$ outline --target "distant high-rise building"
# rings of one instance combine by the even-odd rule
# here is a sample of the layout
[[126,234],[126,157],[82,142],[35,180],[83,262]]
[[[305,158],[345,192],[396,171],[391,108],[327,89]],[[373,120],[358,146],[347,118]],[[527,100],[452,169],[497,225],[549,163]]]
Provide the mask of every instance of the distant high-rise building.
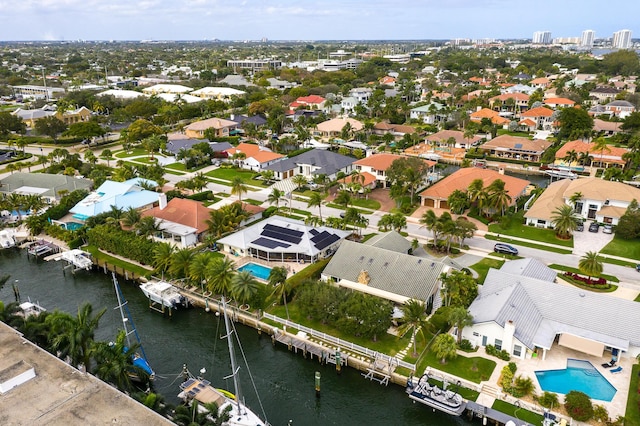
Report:
[[580,45],[581,47],[592,48],[594,43],[595,35],[595,31],[591,30],[586,30],[581,33],[583,34],[582,35],[580,41]]
[[631,47],[631,30],[624,29],[616,32],[613,34],[613,38],[612,47],[620,49],[627,49]]
[[532,42],[534,44],[551,44],[552,39],[551,38],[551,32],[547,31],[536,31],[538,32],[534,32]]

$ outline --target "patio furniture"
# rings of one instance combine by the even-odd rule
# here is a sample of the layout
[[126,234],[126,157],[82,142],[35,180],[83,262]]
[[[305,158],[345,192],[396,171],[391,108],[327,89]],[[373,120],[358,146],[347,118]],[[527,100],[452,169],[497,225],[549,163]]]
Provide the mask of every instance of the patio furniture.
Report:
[[620,366],[617,367],[609,371],[612,372],[610,373],[614,374],[622,372],[623,368]]
[[611,368],[615,366],[616,365],[616,361],[614,360],[612,360],[608,363],[601,364],[602,367],[605,368]]

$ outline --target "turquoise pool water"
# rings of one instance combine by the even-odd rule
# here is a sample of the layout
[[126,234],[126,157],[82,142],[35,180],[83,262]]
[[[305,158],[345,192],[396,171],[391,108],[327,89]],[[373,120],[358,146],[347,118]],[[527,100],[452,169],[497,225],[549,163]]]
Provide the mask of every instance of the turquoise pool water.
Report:
[[617,391],[615,387],[588,361],[572,359],[567,359],[567,369],[557,370],[536,371],[535,374],[541,388],[545,391],[566,394],[572,390],[583,392],[588,395],[593,399],[605,401],[611,401]]
[[82,227],[83,225],[76,222],[66,222],[65,225],[67,230],[76,230]]
[[238,268],[238,271],[248,271],[255,277],[267,281],[271,272],[271,268],[259,264],[253,263],[248,263]]

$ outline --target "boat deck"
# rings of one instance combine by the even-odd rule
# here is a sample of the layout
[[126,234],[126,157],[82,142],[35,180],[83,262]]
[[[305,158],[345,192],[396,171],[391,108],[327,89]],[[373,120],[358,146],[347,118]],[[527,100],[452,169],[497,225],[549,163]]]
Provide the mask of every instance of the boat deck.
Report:
[[489,407],[484,406],[473,401],[468,401],[466,407],[468,411],[473,413],[473,415],[477,417],[490,419],[492,421],[504,425],[511,421],[512,422],[519,426],[535,426],[530,423],[524,421],[517,418],[493,409]]

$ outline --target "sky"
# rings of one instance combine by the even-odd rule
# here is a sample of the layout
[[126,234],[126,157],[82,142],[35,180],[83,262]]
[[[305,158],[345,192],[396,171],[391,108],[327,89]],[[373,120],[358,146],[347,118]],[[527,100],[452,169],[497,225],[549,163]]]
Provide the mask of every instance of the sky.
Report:
[[17,0],[0,0],[0,41],[28,40],[258,40],[265,38],[272,40],[412,40],[466,38],[531,38],[534,31],[551,31],[553,37],[579,36],[584,29],[593,29],[597,37],[611,37],[613,32],[622,29],[632,29],[632,37],[640,38],[640,1],[624,0],[605,2],[593,0],[533,0],[517,2],[512,0]]

